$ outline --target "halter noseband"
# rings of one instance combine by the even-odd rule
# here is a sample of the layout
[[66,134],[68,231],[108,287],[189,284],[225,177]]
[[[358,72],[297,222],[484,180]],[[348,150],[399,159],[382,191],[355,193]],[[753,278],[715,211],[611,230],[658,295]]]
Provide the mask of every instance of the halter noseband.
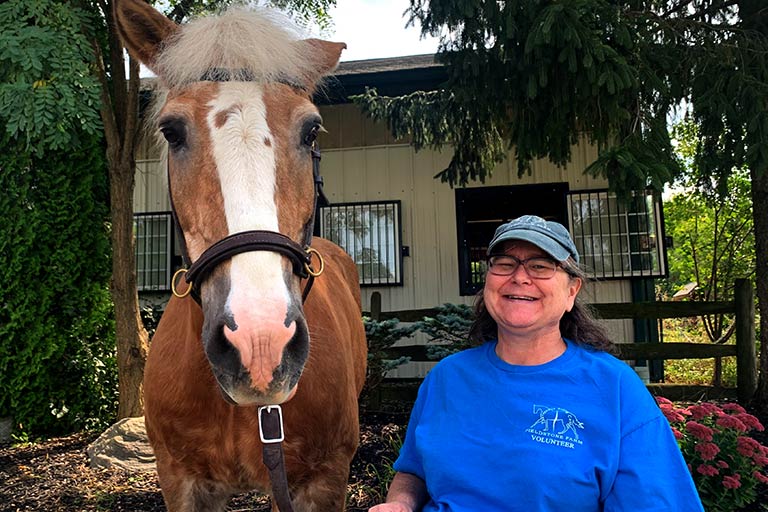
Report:
[[[189,265],[189,257],[184,243],[184,239],[170,192],[170,175],[168,179],[172,214],[182,245],[182,257],[187,268],[181,268],[173,276],[171,286],[173,294],[181,299],[190,294],[199,303],[201,302],[199,291],[202,283],[216,266],[240,253],[255,251],[267,251],[276,252],[287,257],[292,261],[293,273],[303,279],[309,278],[302,295],[302,301],[306,300],[315,278],[321,274],[324,268],[324,262],[319,252],[310,247],[311,243],[318,200],[327,205],[328,201],[322,190],[323,181],[319,171],[320,153],[313,144],[311,151],[314,187],[314,195],[312,215],[305,226],[303,245],[300,245],[287,236],[277,232],[265,230],[251,230],[233,234],[218,241],[205,250],[196,261]],[[183,273],[188,286],[184,292],[178,292],[176,288],[176,280]],[[319,258],[320,266],[316,272],[311,266],[313,253]]]

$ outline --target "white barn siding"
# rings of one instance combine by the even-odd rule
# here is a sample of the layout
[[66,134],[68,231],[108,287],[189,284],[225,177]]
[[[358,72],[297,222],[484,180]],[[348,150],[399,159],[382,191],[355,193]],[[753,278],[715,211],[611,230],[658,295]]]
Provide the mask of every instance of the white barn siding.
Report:
[[[403,286],[367,287],[362,288],[363,310],[369,310],[371,293],[378,290],[382,297],[382,309],[386,311],[429,308],[446,302],[472,304],[473,297],[460,297],[455,197],[453,189],[432,177],[448,165],[452,154],[449,149],[440,152],[427,149],[417,152],[405,141],[395,141],[384,124],[373,122],[362,115],[356,106],[347,104],[320,108],[327,133],[322,134],[319,141],[322,152],[321,172],[325,182],[324,191],[332,203],[395,200],[401,200],[402,244],[410,247],[410,256],[403,259]],[[470,187],[568,182],[571,190],[606,188],[606,180],[585,175],[583,171],[597,156],[596,147],[584,143],[574,147],[571,160],[565,168],[559,168],[543,158],[532,163],[532,174],[519,177],[513,151],[484,183],[471,183]],[[170,211],[165,172],[165,161],[159,148],[143,142],[137,153],[137,169],[134,199],[136,212]],[[585,302],[631,302],[631,294],[629,280],[613,280],[587,284],[582,297]],[[632,320],[614,320],[606,323],[617,342],[633,342]],[[423,374],[422,363],[401,369],[398,373],[406,377],[412,373]]]

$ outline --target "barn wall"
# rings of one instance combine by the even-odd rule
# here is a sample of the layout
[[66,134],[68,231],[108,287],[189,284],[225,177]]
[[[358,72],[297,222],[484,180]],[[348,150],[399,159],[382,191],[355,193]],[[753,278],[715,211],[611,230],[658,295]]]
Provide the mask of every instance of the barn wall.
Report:
[[[459,292],[458,257],[454,190],[432,177],[447,166],[452,155],[449,149],[443,151],[423,150],[417,153],[405,141],[395,141],[382,123],[375,123],[363,116],[355,105],[338,105],[320,108],[327,133],[322,134],[319,141],[322,152],[321,171],[325,181],[324,191],[332,203],[390,200],[401,200],[403,244],[410,247],[410,256],[403,259],[404,286],[366,287],[362,289],[364,310],[369,310],[371,292],[380,291],[382,298],[382,307],[384,311],[427,308],[444,303],[471,303],[473,297],[460,297]],[[584,175],[583,169],[597,157],[596,148],[585,143],[573,149],[571,162],[564,168],[559,168],[544,159],[533,162],[531,175],[518,177],[513,154],[498,166],[484,184],[473,184],[469,186],[525,185],[568,181],[571,190],[606,188],[607,182]],[[134,197],[136,212],[170,210],[165,174],[165,166],[160,149],[147,140],[143,140],[137,153],[137,171]],[[631,298],[629,281],[614,281],[588,283],[582,295],[585,302],[630,302]],[[632,321],[609,321],[609,328],[618,342],[633,342]]]

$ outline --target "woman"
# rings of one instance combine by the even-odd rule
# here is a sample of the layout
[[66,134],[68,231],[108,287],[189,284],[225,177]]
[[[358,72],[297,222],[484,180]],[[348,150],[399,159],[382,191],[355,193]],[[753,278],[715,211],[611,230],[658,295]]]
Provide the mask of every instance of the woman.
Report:
[[499,227],[489,246],[485,286],[476,303],[476,319],[469,336],[482,345],[445,358],[425,378],[416,401],[385,504],[372,507],[369,512],[464,511],[565,511],[569,512],[624,511],[704,511],[691,478],[668,423],[639,378],[629,366],[609,354],[614,348],[602,329],[576,299],[585,277],[578,266],[579,254],[565,226],[533,216],[523,216]]

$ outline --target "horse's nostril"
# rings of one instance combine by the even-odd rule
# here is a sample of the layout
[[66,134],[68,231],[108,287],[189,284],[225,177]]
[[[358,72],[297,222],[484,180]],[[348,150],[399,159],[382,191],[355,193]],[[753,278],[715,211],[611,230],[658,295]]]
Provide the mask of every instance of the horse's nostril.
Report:
[[226,324],[220,324],[211,329],[210,335],[202,337],[206,354],[211,364],[222,369],[232,375],[237,375],[243,371],[239,353],[233,344],[228,339],[224,332]]

